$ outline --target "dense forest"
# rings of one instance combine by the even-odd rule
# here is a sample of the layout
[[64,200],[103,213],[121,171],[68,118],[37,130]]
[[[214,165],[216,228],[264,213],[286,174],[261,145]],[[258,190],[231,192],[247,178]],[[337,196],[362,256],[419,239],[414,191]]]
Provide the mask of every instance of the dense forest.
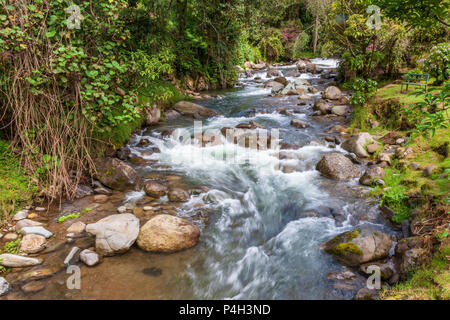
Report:
[[[366,133],[385,138],[383,145],[395,145],[398,138],[406,137],[403,152],[414,149],[414,158],[397,155],[396,160],[380,160],[384,164],[382,184],[376,174],[368,184],[381,207],[389,208],[393,224],[401,230],[406,220],[420,225],[419,237],[427,249],[426,269],[401,277],[404,282],[391,291],[382,293],[383,298],[449,299],[449,274],[440,272],[448,266],[449,212],[448,188],[449,160],[450,39],[449,2],[438,0],[99,0],[93,1],[43,0],[0,0],[0,226],[6,231],[15,214],[28,206],[47,207],[78,198],[81,186],[91,183],[98,174],[97,159],[115,156],[139,129],[170,121],[169,112],[176,103],[216,95],[239,86],[243,77],[250,78],[260,71],[287,65],[297,65],[300,72],[316,73],[309,69],[309,62],[316,58],[339,60],[333,84],[348,93],[349,119],[348,134]],[[421,88],[411,93],[402,93],[399,84],[413,74],[428,75],[426,92]],[[368,160],[376,163],[383,150],[373,149]],[[432,286],[432,293],[419,293],[424,282]],[[17,244],[15,240],[5,244],[4,250]],[[362,147],[366,149],[374,143],[364,142]],[[315,101],[314,108],[325,113]]]

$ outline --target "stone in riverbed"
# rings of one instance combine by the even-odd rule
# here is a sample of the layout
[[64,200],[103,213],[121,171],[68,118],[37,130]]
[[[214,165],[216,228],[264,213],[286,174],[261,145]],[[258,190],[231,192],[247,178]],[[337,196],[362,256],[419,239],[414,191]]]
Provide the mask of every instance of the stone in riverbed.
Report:
[[320,114],[325,115],[331,112],[331,107],[326,101],[322,100],[318,100],[314,105],[313,110],[316,110],[320,112]]
[[175,188],[171,190],[170,190],[168,194],[168,197],[171,202],[185,202],[189,200],[189,194],[184,190],[179,188]]
[[38,265],[42,263],[42,259],[31,258],[13,254],[0,254],[0,265],[7,267],[26,267]]
[[73,247],[70,251],[68,255],[66,257],[64,261],[64,264],[66,267],[70,265],[76,264],[79,260],[79,256],[81,249],[77,247]]
[[32,281],[22,286],[21,289],[24,293],[29,294],[33,294],[42,291],[45,287],[45,283],[41,281]]
[[331,108],[331,113],[339,116],[343,116],[347,114],[348,110],[348,107],[345,105],[339,105]]
[[18,236],[17,233],[8,233],[4,235],[3,240],[7,241],[8,242],[17,240]]
[[306,122],[298,119],[294,119],[291,121],[291,125],[297,128],[305,128],[309,127],[309,124]]
[[46,239],[44,236],[36,234],[26,234],[22,239],[20,243],[20,251],[28,254],[37,253],[45,249]]
[[13,216],[13,220],[16,221],[22,220],[27,218],[29,213],[29,210],[20,210],[22,211],[19,211]]
[[45,229],[44,227],[40,226],[32,226],[28,227],[25,227],[20,230],[22,234],[26,235],[33,234],[40,235],[46,238],[50,238],[53,234],[53,233]]
[[370,143],[367,147],[367,149],[368,153],[372,154],[376,152],[376,151],[380,149],[380,145],[379,145],[375,143],[371,144]]
[[141,179],[134,169],[122,161],[118,159],[114,158],[101,158],[95,160],[95,164],[97,172],[96,177],[101,183],[110,188],[114,190],[124,191],[128,189],[138,189],[141,185]]
[[38,269],[31,270],[20,274],[16,279],[18,283],[22,283],[27,282],[48,278],[54,275],[64,269],[64,265],[62,264],[57,264],[49,266],[45,267],[42,267]]
[[383,259],[387,257],[392,246],[392,240],[388,235],[378,230],[367,228],[357,228],[352,231],[343,233],[337,236],[326,243],[322,244],[321,249],[332,255],[337,260],[343,264],[349,266],[356,266],[368,262]]
[[197,116],[204,117],[210,117],[218,115],[218,112],[212,109],[202,106],[186,101],[181,101],[177,103],[173,106],[174,110],[184,115],[192,116],[193,117]]
[[99,261],[99,256],[96,252],[86,249],[87,250],[83,250],[80,254],[80,260],[88,266],[92,267],[98,264],[100,260]]
[[168,253],[183,250],[195,246],[199,239],[200,235],[200,229],[187,220],[172,216],[163,214],[164,215],[158,215],[151,219],[141,228],[137,242],[138,246],[145,251],[154,252],[164,252]]
[[340,153],[329,153],[325,154],[318,164],[317,163],[316,169],[321,172],[322,175],[328,178],[338,180],[344,180],[344,181],[359,177],[362,171],[354,165],[347,157]]
[[109,198],[108,195],[104,194],[99,194],[94,196],[94,202],[99,203],[105,203],[107,202]]
[[328,87],[327,87],[323,94],[323,98],[326,99],[334,100],[338,100],[342,97],[342,93],[340,89],[334,86],[330,86]]
[[96,236],[96,250],[100,253],[109,256],[120,253],[126,252],[135,242],[139,233],[139,219],[131,214],[123,214],[119,215],[112,215],[100,220],[93,224],[86,225],[86,231]]
[[159,198],[167,194],[168,192],[168,188],[165,186],[161,184],[154,182],[147,182],[145,185],[144,189],[147,195],[151,197],[158,198]]
[[6,280],[4,277],[0,277],[0,296],[6,295],[9,291],[10,289],[10,285]]

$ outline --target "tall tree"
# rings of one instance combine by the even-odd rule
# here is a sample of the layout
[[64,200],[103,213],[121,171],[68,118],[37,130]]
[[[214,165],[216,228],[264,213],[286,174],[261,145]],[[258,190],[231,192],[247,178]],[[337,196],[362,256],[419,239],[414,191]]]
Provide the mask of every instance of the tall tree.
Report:
[[306,5],[309,11],[311,12],[314,17],[315,22],[314,23],[313,46],[313,52],[316,53],[318,40],[318,33],[320,25],[320,20],[324,18],[326,15],[328,6],[331,4],[332,0],[306,0]]

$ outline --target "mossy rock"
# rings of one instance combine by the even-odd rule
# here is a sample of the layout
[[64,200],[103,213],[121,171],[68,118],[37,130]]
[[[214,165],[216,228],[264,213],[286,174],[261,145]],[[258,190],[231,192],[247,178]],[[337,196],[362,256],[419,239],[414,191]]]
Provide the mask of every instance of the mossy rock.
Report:
[[392,246],[392,241],[388,235],[378,230],[366,228],[360,228],[347,232],[345,232],[335,237],[321,246],[322,249],[333,256],[338,261],[345,265],[352,266],[356,266],[364,263],[381,259],[387,257]]

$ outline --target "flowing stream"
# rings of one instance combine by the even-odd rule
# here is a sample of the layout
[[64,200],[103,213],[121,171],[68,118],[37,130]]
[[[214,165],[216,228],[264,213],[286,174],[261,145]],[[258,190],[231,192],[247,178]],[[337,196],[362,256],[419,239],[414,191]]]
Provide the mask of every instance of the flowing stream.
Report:
[[[326,275],[332,271],[341,270],[341,266],[330,256],[320,250],[320,245],[337,234],[361,224],[383,224],[377,204],[361,195],[368,189],[359,186],[356,179],[348,182],[338,182],[321,177],[314,167],[324,153],[335,151],[346,152],[339,147],[330,146],[323,138],[327,135],[339,135],[328,132],[331,127],[349,120],[341,117],[322,119],[312,116],[312,100],[307,105],[299,106],[298,96],[270,97],[270,89],[264,89],[257,77],[267,80],[265,71],[248,78],[241,78],[242,87],[216,92],[220,96],[195,102],[219,111],[221,115],[202,121],[203,130],[230,127],[253,120],[270,130],[278,129],[281,141],[298,147],[281,151],[279,160],[272,150],[260,151],[252,150],[257,161],[246,163],[233,163],[217,157],[225,153],[232,158],[236,153],[236,145],[229,143],[219,146],[202,147],[184,144],[177,140],[161,136],[163,131],[183,128],[193,132],[193,119],[181,118],[143,130],[132,138],[129,145],[133,153],[146,159],[157,160],[159,167],[149,166],[135,167],[142,176],[147,177],[153,173],[167,172],[181,176],[193,189],[204,185],[211,191],[193,197],[178,209],[178,215],[195,221],[202,231],[199,243],[193,249],[169,255],[144,253],[135,247],[124,255],[108,258],[96,268],[82,268],[82,289],[68,292],[64,285],[65,273],[58,276],[35,298],[136,299],[343,299],[351,297],[333,287]],[[317,75],[302,74],[300,78],[309,80],[318,90],[323,90],[329,81]],[[314,63],[325,70],[336,67],[336,60],[315,59]],[[310,123],[309,128],[297,129],[289,124],[294,117]],[[137,201],[144,196],[143,192],[127,193],[122,202]],[[139,147],[138,143],[144,137],[153,143],[148,147]],[[157,146],[161,152],[146,155],[145,151]],[[286,115],[275,111],[282,106],[293,113]],[[285,66],[277,68],[285,74],[296,66]],[[208,212],[208,220],[195,219],[200,213]],[[311,211],[318,212],[322,217],[310,216]],[[308,94],[313,99],[321,96],[319,94]],[[280,166],[294,169],[280,170]]]

